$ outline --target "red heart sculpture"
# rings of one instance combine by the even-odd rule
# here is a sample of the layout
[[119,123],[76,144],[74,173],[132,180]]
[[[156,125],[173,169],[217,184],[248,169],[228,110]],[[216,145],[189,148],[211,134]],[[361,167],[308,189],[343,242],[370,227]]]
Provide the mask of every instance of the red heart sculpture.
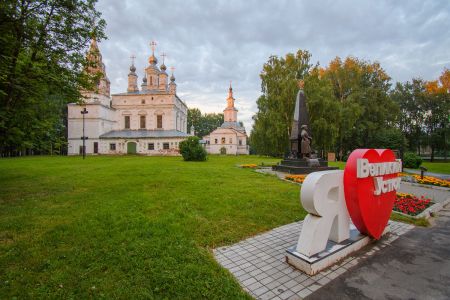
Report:
[[[344,190],[346,203],[349,214],[355,226],[361,233],[366,234],[376,239],[380,238],[389,220],[393,207],[396,195],[395,190],[378,195],[374,195],[375,188],[374,177],[370,176],[363,178],[357,178],[357,160],[363,158],[367,159],[370,163],[393,162],[396,160],[393,151],[388,149],[357,149],[351,153],[347,161],[344,173]],[[397,173],[375,177],[382,177],[384,180],[398,177]]]

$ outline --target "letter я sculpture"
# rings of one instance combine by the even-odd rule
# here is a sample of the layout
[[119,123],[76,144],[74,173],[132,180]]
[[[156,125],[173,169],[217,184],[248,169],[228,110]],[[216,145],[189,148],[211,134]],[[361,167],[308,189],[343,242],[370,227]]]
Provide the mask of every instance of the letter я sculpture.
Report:
[[299,90],[297,94],[290,139],[290,153],[279,164],[273,167],[274,170],[294,174],[307,174],[317,171],[332,170],[339,169],[335,167],[328,167],[328,162],[321,158],[318,159],[312,152],[311,146],[312,138],[309,129],[310,122],[306,104],[306,97],[303,88],[303,81],[299,81]]

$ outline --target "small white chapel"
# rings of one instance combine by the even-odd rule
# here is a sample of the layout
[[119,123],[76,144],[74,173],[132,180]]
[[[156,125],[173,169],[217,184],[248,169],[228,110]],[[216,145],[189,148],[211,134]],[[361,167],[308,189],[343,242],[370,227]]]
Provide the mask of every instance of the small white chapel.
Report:
[[203,137],[203,141],[205,145],[205,150],[211,154],[225,154],[238,155],[242,154],[247,155],[249,154],[249,148],[247,142],[248,138],[244,127],[238,122],[237,117],[238,110],[234,106],[235,99],[233,97],[233,90],[230,83],[229,91],[227,101],[227,106],[224,111],[224,123],[208,135]]
[[175,78],[172,71],[170,82],[163,59],[162,64],[158,67],[158,61],[154,54],[156,44],[152,42],[152,53],[149,58],[149,65],[145,68],[141,86],[138,88],[138,77],[133,60],[128,75],[128,87],[126,92],[110,96],[110,84],[96,40],[92,39],[87,56],[89,66],[86,71],[92,74],[100,74],[101,76],[94,91],[82,91],[84,100],[81,105],[74,103],[68,104],[68,155],[83,154],[83,137],[85,142],[85,154],[135,154],[158,155],[179,155],[178,144],[188,137],[187,128],[187,113],[188,109],[185,103],[177,96]]

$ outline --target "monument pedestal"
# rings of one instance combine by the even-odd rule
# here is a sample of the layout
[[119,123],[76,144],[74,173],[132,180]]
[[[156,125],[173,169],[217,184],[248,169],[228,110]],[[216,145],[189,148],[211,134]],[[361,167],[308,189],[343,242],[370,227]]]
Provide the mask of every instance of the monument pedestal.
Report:
[[308,174],[313,172],[331,170],[337,170],[337,167],[328,167],[328,161],[321,159],[307,158],[295,159],[291,159],[287,158],[283,160],[277,165],[273,166],[273,170],[293,174]]
[[[300,253],[295,250],[296,246],[289,248],[286,255],[286,262],[309,275],[313,275],[318,273],[322,270],[327,268],[333,265],[339,261],[374,241],[374,239],[360,233],[353,224],[351,224],[350,231],[350,238],[340,243],[336,243],[332,241],[328,240],[326,249],[310,257],[307,256]],[[389,225],[384,229],[383,235],[389,232]]]

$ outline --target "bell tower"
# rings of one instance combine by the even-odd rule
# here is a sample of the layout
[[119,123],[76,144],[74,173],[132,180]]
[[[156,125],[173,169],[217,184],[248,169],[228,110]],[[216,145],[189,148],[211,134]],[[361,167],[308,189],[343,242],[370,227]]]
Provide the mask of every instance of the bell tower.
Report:
[[224,111],[224,122],[237,122],[237,114],[238,110],[234,107],[234,103],[235,99],[233,97],[233,90],[230,81],[230,84],[227,101],[227,106]]

